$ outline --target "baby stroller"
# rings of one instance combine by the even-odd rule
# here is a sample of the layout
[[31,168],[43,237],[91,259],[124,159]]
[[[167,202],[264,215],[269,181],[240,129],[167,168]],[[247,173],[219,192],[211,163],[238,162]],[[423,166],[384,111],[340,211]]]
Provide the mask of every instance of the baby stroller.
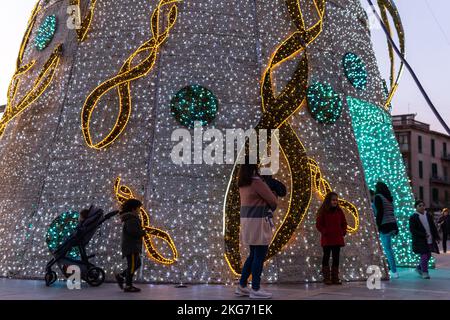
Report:
[[[91,206],[85,220],[78,225],[74,233],[53,252],[53,258],[47,263],[45,279],[46,286],[49,286],[57,280],[57,273],[51,269],[56,263],[66,278],[72,275],[67,273],[67,267],[74,265],[79,267],[81,272],[81,278],[90,285],[95,287],[101,285],[105,279],[105,271],[89,262],[89,259],[93,258],[95,254],[87,256],[85,248],[94,235],[100,225],[107,220],[118,214],[119,211],[114,211],[105,215],[102,209]],[[80,260],[74,259],[68,256],[68,253],[74,248],[78,248]]]

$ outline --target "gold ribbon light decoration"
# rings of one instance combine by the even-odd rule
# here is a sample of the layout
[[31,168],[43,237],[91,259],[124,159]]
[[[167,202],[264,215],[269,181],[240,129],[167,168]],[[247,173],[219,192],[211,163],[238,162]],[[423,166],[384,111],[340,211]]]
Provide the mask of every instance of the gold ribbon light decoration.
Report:
[[[103,149],[107,147],[115,141],[119,137],[126,127],[131,114],[132,104],[130,90],[130,85],[132,81],[146,76],[152,69],[156,61],[157,55],[161,45],[167,40],[170,30],[174,27],[178,13],[177,4],[180,0],[160,0],[159,4],[152,14],[151,21],[152,38],[139,47],[125,62],[117,75],[99,85],[87,98],[84,104],[81,114],[82,131],[86,144],[90,147],[96,149]],[[107,136],[97,143],[92,141],[90,126],[92,114],[96,107],[99,101],[105,94],[116,88],[119,98],[119,110],[117,119],[115,124]],[[168,22],[164,30],[160,30],[161,11],[167,6],[172,4],[167,14]],[[138,55],[145,55],[145,58],[139,62],[135,67],[131,65]]]
[[[79,42],[83,42],[86,38],[90,28],[94,15],[95,8],[97,0],[91,0],[90,3],[88,11],[84,19],[82,19],[82,21],[80,16],[81,24],[76,30],[77,36]],[[80,9],[80,0],[70,0],[70,4],[76,6]],[[81,9],[78,11],[81,12]]]
[[[178,258],[178,252],[174,243],[174,242],[168,233],[160,229],[151,226],[150,221],[150,216],[142,206],[140,212],[140,216],[143,228],[146,233],[143,239],[147,254],[149,257],[158,263],[166,265],[170,265],[176,262]],[[115,182],[114,189],[116,197],[120,204],[123,204],[126,200],[135,198],[132,191],[129,187],[125,185],[121,185],[121,180],[119,176]],[[169,247],[172,252],[172,258],[167,258],[162,255],[157,249],[154,244],[152,238],[162,239]]]
[[24,111],[43,94],[52,82],[55,73],[59,64],[62,51],[62,44],[57,45],[43,66],[33,84],[32,88],[16,103],[16,96],[20,86],[20,77],[28,73],[36,64],[36,59],[26,64],[23,64],[23,56],[29,42],[29,39],[35,24],[37,16],[41,9],[41,7],[38,2],[34,8],[30,17],[26,31],[20,47],[18,58],[16,64],[16,70],[9,85],[7,96],[7,105],[3,116],[0,120],[0,137],[2,136],[7,125],[11,121]]
[[[388,14],[389,13],[394,23],[395,30],[396,30],[400,46],[401,55],[405,56],[406,51],[405,48],[405,35],[403,26],[400,15],[396,7],[394,2],[391,0],[378,0],[378,4],[380,8],[381,17],[391,37],[392,35],[392,30]],[[395,63],[395,59],[394,50],[392,44],[388,41],[389,58],[391,63],[390,72],[390,87],[388,91],[387,99],[384,105],[385,109],[389,109],[390,105],[395,94],[398,88],[399,82],[404,69],[404,65],[403,61],[400,62],[400,66],[398,72],[396,72]]]
[[[307,157],[306,150],[296,133],[287,120],[306,104],[306,94],[308,83],[308,58],[305,53],[298,64],[294,74],[281,93],[277,96],[273,87],[272,74],[275,68],[287,60],[301,53],[321,34],[325,11],[325,0],[312,0],[318,16],[318,20],[312,27],[306,28],[301,7],[300,0],[285,0],[290,15],[297,30],[286,39],[275,51],[263,76],[261,90],[263,117],[255,128],[257,132],[261,129],[279,129],[279,141],[280,149],[287,162],[290,179],[290,193],[288,201],[289,206],[281,224],[277,229],[270,244],[266,261],[282,250],[292,237],[295,231],[301,223],[309,207],[312,196],[312,187],[315,187],[321,196],[332,190],[329,184],[322,176],[319,168],[315,162]],[[235,164],[225,197],[224,215],[225,258],[233,274],[238,275],[241,271],[241,260],[239,236],[240,230],[240,207],[239,190],[237,185],[238,173],[238,165]],[[355,232],[358,227],[359,219],[357,209],[346,200],[340,199],[340,203],[346,210],[350,209],[355,220],[355,227],[350,227],[348,232]]]
[[[310,158],[308,159],[311,172],[311,180],[315,189],[323,201],[327,194],[333,191],[329,183],[324,178],[318,165],[316,161]],[[345,199],[339,198],[338,202],[340,207],[345,209],[346,211],[350,213],[353,218],[354,222],[354,226],[347,225],[347,231],[350,233],[354,233],[358,231],[359,225],[359,214],[357,208],[351,203]]]

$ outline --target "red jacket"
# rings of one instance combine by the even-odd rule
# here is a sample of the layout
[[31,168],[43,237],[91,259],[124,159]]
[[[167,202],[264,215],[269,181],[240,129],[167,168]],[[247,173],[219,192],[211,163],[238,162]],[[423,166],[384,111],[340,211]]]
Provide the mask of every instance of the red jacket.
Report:
[[347,224],[343,210],[339,208],[336,210],[332,210],[324,212],[320,215],[318,217],[316,221],[316,226],[321,234],[321,246],[345,246],[344,237],[346,234],[347,228]]

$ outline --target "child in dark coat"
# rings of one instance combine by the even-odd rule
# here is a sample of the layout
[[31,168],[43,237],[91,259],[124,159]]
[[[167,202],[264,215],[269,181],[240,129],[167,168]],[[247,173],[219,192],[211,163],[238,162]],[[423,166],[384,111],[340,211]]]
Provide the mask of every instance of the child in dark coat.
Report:
[[423,201],[417,200],[415,204],[416,212],[409,218],[409,226],[412,237],[412,246],[413,252],[421,255],[421,261],[416,270],[423,279],[430,279],[428,271],[428,265],[432,252],[439,253],[437,243],[440,239],[435,223],[431,215],[425,212],[425,205]]
[[[141,266],[141,262],[140,255],[142,251],[142,238],[145,234],[145,232],[142,228],[139,216],[139,211],[142,204],[139,200],[133,199],[129,199],[122,205],[122,209],[120,213],[120,218],[123,223],[122,234],[122,257],[126,257],[127,261],[127,268],[120,273],[116,275],[116,279],[120,288],[124,290],[124,292],[137,292],[142,291],[138,288],[134,287],[132,283],[134,274]],[[124,281],[126,285],[124,289]]]
[[[338,195],[333,192],[329,192],[318,212],[316,223],[316,227],[321,234],[321,245],[323,248],[322,273],[324,278],[324,283],[328,285],[331,284],[342,284],[339,278],[339,264],[340,248],[345,246],[344,236],[346,235],[347,229],[347,224],[343,210],[339,206]],[[332,260],[331,276],[329,266],[330,254],[332,254]]]

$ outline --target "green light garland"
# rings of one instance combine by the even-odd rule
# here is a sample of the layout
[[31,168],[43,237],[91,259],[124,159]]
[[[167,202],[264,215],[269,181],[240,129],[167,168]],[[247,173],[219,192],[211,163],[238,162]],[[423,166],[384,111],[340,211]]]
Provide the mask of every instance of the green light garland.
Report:
[[332,124],[336,122],[341,115],[342,111],[342,102],[339,96],[328,83],[315,82],[308,87],[307,94],[308,107],[312,115],[318,122],[326,124]]
[[[52,253],[66,240],[72,235],[78,225],[79,213],[74,211],[69,211],[63,213],[53,220],[47,232],[46,237],[46,242],[49,249]],[[76,259],[79,255],[79,252],[77,248],[73,248],[67,255],[68,257]]]
[[37,34],[35,40],[35,46],[39,52],[45,49],[51,42],[55,34],[56,30],[57,23],[57,19],[55,15],[50,15],[49,17],[48,15],[38,29]]
[[343,64],[344,72],[347,78],[350,82],[356,89],[363,90],[367,89],[367,78],[368,76],[365,64],[361,58],[355,54],[350,52],[345,55],[343,59]]
[[218,101],[212,92],[205,88],[199,85],[191,85],[180,90],[171,100],[171,110],[172,114],[181,125],[191,128],[193,128],[196,121],[201,122],[202,126],[209,124],[215,118],[218,111]]
[[[414,205],[414,198],[400,151],[393,129],[390,115],[380,107],[351,97],[347,97],[347,101],[351,115],[353,128],[364,170],[367,184],[370,189],[375,190],[375,186],[378,181],[383,181],[389,188],[394,198],[395,214],[398,222],[399,230],[399,235],[393,238],[393,246],[398,266],[413,267],[418,264],[420,257],[412,252],[411,236],[409,229],[409,217],[415,212]],[[429,262],[433,266],[433,260]]]

